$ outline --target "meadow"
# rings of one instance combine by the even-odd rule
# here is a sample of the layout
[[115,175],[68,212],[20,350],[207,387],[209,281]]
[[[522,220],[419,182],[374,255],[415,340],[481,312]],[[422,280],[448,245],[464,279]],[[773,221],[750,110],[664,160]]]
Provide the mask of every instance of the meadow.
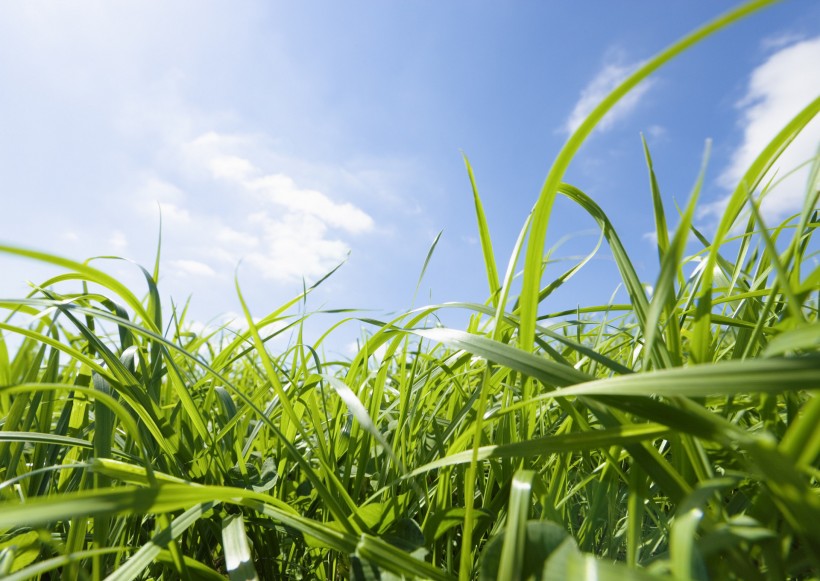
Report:
[[[2,579],[401,579],[678,579],[810,579],[820,575],[820,398],[820,273],[814,232],[820,222],[820,156],[808,162],[811,171],[802,211],[779,224],[765,223],[760,200],[777,189],[782,173],[770,178],[779,156],[820,110],[820,96],[793,118],[757,157],[735,189],[714,231],[700,231],[693,223],[703,176],[693,176],[694,187],[685,208],[666,209],[646,144],[647,211],[655,215],[659,267],[656,281],[640,280],[614,225],[594,200],[562,178],[574,155],[607,112],[642,80],[695,43],[772,2],[759,0],[727,13],[645,62],[594,110],[557,155],[508,262],[498,265],[473,171],[465,158],[488,283],[487,302],[428,305],[386,321],[352,311],[313,342],[303,341],[301,303],[324,278],[260,320],[254,319],[236,283],[247,326],[193,331],[184,305],[163,310],[160,289],[160,247],[140,289],[129,288],[105,272],[101,258],[82,262],[14,246],[1,246],[0,252],[61,268],[62,273],[37,285],[27,297],[0,299],[0,570]],[[545,246],[554,199],[564,196],[592,216],[617,266],[628,301],[549,313],[547,298],[590,264],[588,257],[545,282]],[[350,319],[370,330],[350,360],[327,358],[324,346]],[[442,328],[436,316],[451,309],[471,314],[465,329]],[[288,347],[273,353],[267,343],[292,335]]]

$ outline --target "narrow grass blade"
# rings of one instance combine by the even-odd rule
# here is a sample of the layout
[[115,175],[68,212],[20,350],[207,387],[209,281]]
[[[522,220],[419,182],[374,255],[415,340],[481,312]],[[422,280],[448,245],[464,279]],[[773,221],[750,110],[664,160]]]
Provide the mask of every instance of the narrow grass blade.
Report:
[[107,577],[105,581],[132,581],[140,575],[171,541],[177,539],[197,521],[219,503],[209,502],[192,507],[174,519],[169,526],[156,534],[123,564]]
[[659,258],[662,263],[669,247],[669,235],[661,193],[657,180],[652,159],[650,153],[646,140],[641,133],[641,139],[643,147],[650,180],[650,190],[652,198],[654,212],[656,241],[658,249]]
[[425,274],[436,248],[439,241],[443,233],[442,229],[435,237],[430,247],[426,256],[421,270],[419,276],[414,293],[412,303],[415,304],[416,298]]
[[222,539],[225,558],[225,563],[230,581],[258,581],[259,577],[254,566],[247,537],[243,518],[241,514],[234,514],[223,517],[222,528]]
[[[649,363],[656,350],[655,341],[661,341],[659,335],[661,313],[665,311],[667,315],[666,326],[678,326],[677,318],[674,314],[676,301],[675,294],[675,282],[678,278],[681,261],[695,210],[697,201],[704,179],[711,144],[707,142],[703,158],[702,166],[685,211],[681,217],[681,221],[663,258],[645,325],[645,335],[643,351],[644,367]],[[679,333],[673,332],[667,334],[676,341],[675,348],[672,352],[672,362],[675,366],[682,364],[682,358]],[[668,353],[668,346],[663,350]]]
[[759,359],[748,361],[732,361],[623,376],[619,376],[555,390],[549,395],[556,397],[601,395],[618,396],[636,395],[649,396],[655,395],[697,397],[716,395],[734,395],[746,393],[779,393],[795,390],[820,389],[820,356],[806,356],[798,358],[778,359]]
[[595,127],[618,101],[656,70],[693,45],[730,24],[774,2],[770,0],[758,0],[745,4],[716,19],[675,43],[646,62],[628,77],[595,108],[572,134],[554,161],[539,195],[533,214],[522,283],[520,343],[522,349],[530,350],[533,345],[538,307],[537,299],[540,286],[542,256],[548,223],[554,199],[566,170],[577,151]]
[[[589,430],[551,436],[507,444],[486,446],[479,448],[478,459],[483,460],[494,458],[522,458],[542,456],[546,457],[553,453],[578,452],[620,446],[663,438],[670,434],[670,429],[662,424],[649,423],[647,424],[636,424],[614,428]],[[445,457],[414,469],[408,476],[417,476],[433,470],[470,462],[473,452],[469,451],[450,453]]]
[[714,269],[720,247],[740,213],[747,199],[747,192],[754,192],[783,152],[804,128],[820,111],[820,96],[802,110],[772,139],[749,167],[730,197],[714,236],[710,251],[706,258],[699,286],[697,301],[697,313],[690,341],[693,359],[697,362],[704,362],[711,359],[711,334],[712,286]]
[[489,287],[491,300],[494,307],[498,307],[500,295],[500,286],[493,247],[488,226],[476,183],[472,167],[466,155],[463,155],[464,162],[469,176],[472,192],[479,235]]
[[535,473],[530,470],[519,470],[513,478],[508,509],[504,543],[501,554],[498,579],[520,579],[523,568],[524,553],[526,544],[526,528]]

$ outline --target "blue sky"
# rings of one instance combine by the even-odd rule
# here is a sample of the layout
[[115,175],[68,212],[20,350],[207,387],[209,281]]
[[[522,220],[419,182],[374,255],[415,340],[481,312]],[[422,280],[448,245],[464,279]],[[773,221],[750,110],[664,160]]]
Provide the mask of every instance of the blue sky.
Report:
[[[233,287],[235,267],[254,314],[264,315],[301,290],[303,276],[313,281],[351,253],[346,265],[311,297],[309,306],[399,311],[409,308],[426,253],[438,231],[444,231],[415,303],[484,300],[488,295],[462,150],[474,165],[501,271],[553,158],[580,116],[633,67],[699,25],[734,6],[735,2],[482,2],[451,1],[375,2],[3,2],[0,9],[0,241],[77,258],[116,254],[150,267],[156,246],[159,206],[163,216],[162,291],[179,302],[193,294],[192,316],[201,322],[240,311]],[[798,0],[777,5],[717,34],[663,69],[606,119],[573,163],[566,179],[594,197],[612,218],[645,281],[651,285],[656,271],[651,204],[639,134],[646,134],[666,201],[684,204],[697,174],[706,138],[714,140],[698,223],[706,232],[719,216],[721,199],[766,141],[797,111],[820,92],[820,3]],[[598,241],[594,223],[567,203],[557,203],[547,245],[567,237],[545,277],[556,276]],[[604,249],[580,276],[546,305],[546,310],[606,302],[617,287],[616,270]],[[0,295],[19,296],[53,270],[3,255]],[[798,210],[806,180],[804,173],[785,183],[765,204],[766,217],[774,222]],[[811,157],[820,139],[817,119],[781,162],[784,172]],[[138,286],[135,268],[109,260],[98,265]]]

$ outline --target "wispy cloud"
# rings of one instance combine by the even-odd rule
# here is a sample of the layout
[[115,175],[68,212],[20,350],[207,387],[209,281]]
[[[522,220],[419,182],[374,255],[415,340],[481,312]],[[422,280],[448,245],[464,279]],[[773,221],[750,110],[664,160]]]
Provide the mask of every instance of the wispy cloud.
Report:
[[119,230],[115,230],[111,235],[108,240],[108,244],[111,250],[116,253],[122,253],[126,249],[128,245],[128,241],[126,236],[123,232]]
[[[820,94],[820,76],[815,72],[820,61],[820,36],[779,49],[751,73],[745,95],[737,104],[740,111],[739,124],[742,128],[742,137],[732,156],[729,164],[719,177],[718,183],[728,190],[733,190],[754,160],[777,133],[802,109]],[[761,208],[767,218],[775,221],[798,211],[803,205],[808,167],[787,177],[764,199]],[[820,119],[814,119],[781,156],[773,170],[781,177],[815,155],[820,139]],[[728,196],[704,207],[704,214],[718,215],[723,211],[728,200]],[[764,183],[771,177],[773,173],[764,179]]]
[[[616,62],[611,62],[605,65],[593,78],[581,92],[580,96],[562,130],[569,134],[575,131],[594,108],[619,84],[641,64],[638,63],[624,65],[618,57]],[[654,83],[654,79],[647,79],[636,87],[620,100],[599,123],[596,129],[603,131],[610,129],[615,123],[629,115],[635,109]]]
[[182,259],[178,260],[171,260],[168,264],[171,268],[173,273],[188,276],[198,276],[211,277],[216,276],[216,272],[209,266],[205,263],[193,260],[187,260]]
[[[251,136],[207,132],[180,145],[176,154],[182,160],[186,175],[178,179],[223,192],[219,212],[213,212],[207,199],[198,200],[181,187],[153,176],[147,178],[144,185],[137,189],[137,203],[145,215],[157,211],[149,206],[158,202],[162,212],[163,223],[180,243],[174,244],[175,259],[166,263],[173,274],[193,276],[227,276],[242,259],[263,278],[285,282],[321,276],[344,259],[352,246],[346,237],[369,232],[374,228],[374,221],[368,213],[350,202],[334,199],[331,194],[310,188],[304,188],[284,172],[264,169],[249,158],[268,158],[264,145]],[[195,240],[197,244],[185,244],[186,240]]]
[[791,32],[785,32],[764,38],[761,42],[761,46],[763,49],[768,51],[780,49],[784,47],[798,42],[804,40],[805,36],[803,34]]

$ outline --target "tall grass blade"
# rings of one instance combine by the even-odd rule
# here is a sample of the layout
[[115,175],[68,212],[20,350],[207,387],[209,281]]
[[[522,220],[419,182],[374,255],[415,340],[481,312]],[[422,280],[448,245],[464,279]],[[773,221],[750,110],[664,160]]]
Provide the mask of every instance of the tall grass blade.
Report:
[[479,236],[481,245],[491,298],[493,306],[497,308],[499,303],[500,286],[493,247],[488,226],[476,183],[472,167],[466,155],[462,155],[469,177],[472,191]]
[[566,170],[577,151],[595,127],[618,101],[656,70],[687,49],[732,23],[775,2],[771,0],[757,0],[742,5],[693,32],[647,61],[604,98],[571,135],[554,161],[539,195],[533,214],[524,268],[524,276],[522,285],[520,343],[522,348],[530,350],[533,344],[538,307],[537,299],[541,276],[541,262],[548,223],[554,199]]

